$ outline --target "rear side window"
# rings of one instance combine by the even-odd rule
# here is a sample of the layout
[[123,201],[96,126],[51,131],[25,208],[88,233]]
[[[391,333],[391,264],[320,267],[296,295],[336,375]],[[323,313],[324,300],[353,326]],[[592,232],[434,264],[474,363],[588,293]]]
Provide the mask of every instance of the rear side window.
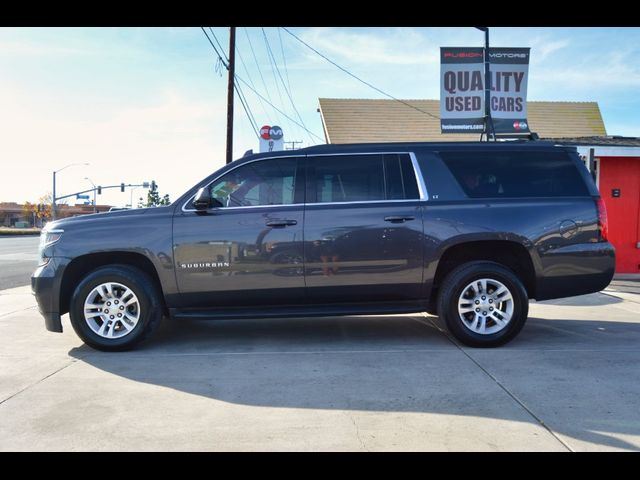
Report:
[[384,166],[386,177],[386,198],[390,200],[419,199],[419,193],[414,171],[409,155],[403,154],[384,154]]
[[310,157],[310,188],[315,191],[315,202],[320,203],[374,201],[413,199],[418,199],[419,195],[415,176],[409,155],[400,154],[346,155]]
[[441,152],[440,155],[467,195],[474,198],[502,197],[506,198],[523,197],[588,196],[589,192],[571,158],[565,152],[537,152],[511,151],[499,152],[477,151],[475,152]]
[[316,157],[311,159],[312,170],[315,174],[312,179],[314,183],[317,203],[369,201],[385,200],[383,160],[382,155],[370,155],[354,156],[346,155],[340,156]]

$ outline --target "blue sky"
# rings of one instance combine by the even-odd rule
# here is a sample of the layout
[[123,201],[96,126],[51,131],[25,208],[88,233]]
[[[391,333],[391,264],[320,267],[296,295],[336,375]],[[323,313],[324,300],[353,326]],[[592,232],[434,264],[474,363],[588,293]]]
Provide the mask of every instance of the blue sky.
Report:
[[[89,167],[72,167],[59,174],[58,193],[71,192],[90,185],[83,177],[88,176],[97,184],[135,183],[155,179],[162,192],[177,197],[190,186],[224,164],[226,73],[219,75],[213,50],[199,28],[0,28],[0,201],[33,201],[51,189],[51,171],[73,162],[91,162]],[[528,98],[532,100],[598,101],[609,134],[640,136],[640,28],[491,28],[492,46],[532,47]],[[439,46],[483,46],[483,34],[473,28],[319,28],[291,28],[304,40],[351,71],[398,98],[439,98]],[[282,30],[270,26],[264,29],[282,75],[290,82],[292,95],[305,124],[316,135],[323,137],[320,117],[316,110],[319,97],[381,98],[380,94],[355,81],[302,46]],[[271,66],[261,28],[237,29],[238,49],[247,69],[238,58],[237,73],[292,117],[297,118]],[[258,124],[280,124],[287,140],[303,140],[303,147],[318,141],[269,107],[244,87],[245,94]],[[257,140],[240,105],[236,102],[235,157],[252,148],[257,151]],[[102,196],[102,202],[123,205],[130,202],[130,194],[117,191]],[[225,49],[228,42],[228,29],[216,26],[213,30]],[[249,36],[264,80],[263,84],[248,41]]]

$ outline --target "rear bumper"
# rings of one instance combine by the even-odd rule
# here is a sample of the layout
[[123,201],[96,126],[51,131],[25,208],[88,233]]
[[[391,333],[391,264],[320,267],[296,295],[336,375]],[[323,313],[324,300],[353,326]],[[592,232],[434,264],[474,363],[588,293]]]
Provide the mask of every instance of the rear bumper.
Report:
[[542,270],[538,276],[536,288],[536,300],[543,300],[581,295],[600,291],[608,286],[612,279],[615,272],[615,248],[608,242],[600,242],[596,243],[582,243],[549,250],[540,255]]
[[62,332],[61,316],[59,310],[59,297],[60,280],[58,275],[56,275],[56,259],[52,258],[46,265],[39,266],[31,276],[31,289],[36,299],[39,311],[44,316],[46,329],[53,332]]

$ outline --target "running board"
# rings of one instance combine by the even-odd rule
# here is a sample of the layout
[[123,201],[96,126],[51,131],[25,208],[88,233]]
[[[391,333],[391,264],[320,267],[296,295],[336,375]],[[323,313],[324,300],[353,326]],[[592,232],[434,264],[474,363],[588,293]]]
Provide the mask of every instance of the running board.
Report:
[[181,309],[173,308],[169,309],[170,317],[177,319],[198,319],[207,320],[271,318],[308,317],[322,317],[356,315],[387,315],[424,312],[425,307],[422,303],[412,302],[395,303],[373,304],[329,305],[303,306],[299,305],[287,306],[246,308],[248,307],[222,307],[214,309]]

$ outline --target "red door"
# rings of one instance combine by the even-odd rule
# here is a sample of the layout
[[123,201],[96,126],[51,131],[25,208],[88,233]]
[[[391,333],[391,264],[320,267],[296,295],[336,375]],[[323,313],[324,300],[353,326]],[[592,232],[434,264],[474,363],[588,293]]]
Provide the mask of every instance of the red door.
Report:
[[640,273],[640,222],[640,158],[609,157],[600,159],[600,172],[599,189],[607,207],[609,230],[609,241],[616,247],[616,273]]

